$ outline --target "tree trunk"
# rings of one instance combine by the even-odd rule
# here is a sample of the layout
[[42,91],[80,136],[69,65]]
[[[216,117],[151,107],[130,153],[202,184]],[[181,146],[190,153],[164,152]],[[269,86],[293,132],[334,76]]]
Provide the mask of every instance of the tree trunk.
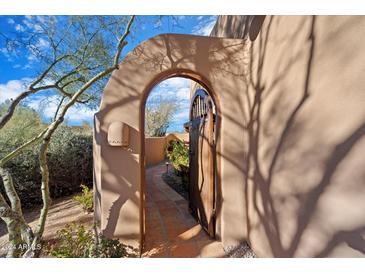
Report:
[[50,137],[47,136],[43,141],[40,150],[39,157],[39,161],[42,178],[41,188],[43,205],[39,219],[37,229],[35,233],[35,236],[31,244],[28,248],[23,257],[30,258],[39,257],[41,250],[41,242],[45,226],[50,203],[51,201],[49,191],[49,172],[47,158],[47,152],[50,141]]
[[12,206],[9,206],[2,195],[0,193],[0,216],[4,221],[6,223],[9,237],[9,247],[7,257],[19,257],[22,253],[23,249],[25,249],[23,244],[26,243],[28,247],[33,239],[33,233],[31,228],[27,224],[24,219],[19,198],[14,187],[14,184],[10,172],[4,168],[0,167],[0,175],[3,181],[5,192]]

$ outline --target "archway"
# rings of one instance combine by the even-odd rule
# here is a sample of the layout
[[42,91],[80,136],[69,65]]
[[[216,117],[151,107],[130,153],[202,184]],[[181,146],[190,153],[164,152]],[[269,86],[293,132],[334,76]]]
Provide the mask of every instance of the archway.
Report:
[[219,108],[220,118],[219,129],[220,134],[217,143],[217,177],[220,183],[218,194],[221,202],[217,208],[216,236],[226,245],[238,243],[247,236],[244,230],[237,230],[237,225],[242,227],[245,222],[244,207],[244,171],[240,160],[244,155],[244,140],[238,137],[244,130],[244,113],[240,101],[244,100],[246,86],[243,78],[246,63],[245,54],[245,41],[238,39],[227,39],[186,35],[176,35],[168,34],[155,37],[141,44],[125,57],[118,70],[113,73],[105,89],[99,112],[95,114],[94,125],[94,162],[95,218],[100,224],[101,231],[108,237],[121,239],[123,241],[140,247],[143,242],[144,224],[144,161],[145,157],[144,136],[144,107],[147,96],[153,86],[165,79],[176,76],[191,78],[208,89],[212,94]]
[[[143,257],[182,257],[211,256],[220,257],[224,253],[221,244],[215,241],[215,208],[216,198],[215,193],[216,173],[215,149],[217,113],[217,107],[208,90],[189,78],[173,77],[160,83],[149,93],[145,108],[145,138],[143,144],[145,148],[145,173],[144,187],[145,191],[144,234]],[[168,128],[165,121],[170,121]],[[180,118],[173,119],[174,115]]]

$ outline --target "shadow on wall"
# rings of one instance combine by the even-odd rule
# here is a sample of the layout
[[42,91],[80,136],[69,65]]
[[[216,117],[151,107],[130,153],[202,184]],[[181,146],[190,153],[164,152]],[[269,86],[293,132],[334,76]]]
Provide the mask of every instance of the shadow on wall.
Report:
[[[245,190],[245,202],[247,238],[259,256],[289,257],[365,256],[365,198],[365,175],[363,171],[364,155],[365,115],[363,106],[365,99],[358,58],[364,59],[364,52],[354,52],[352,45],[363,44],[358,38],[359,22],[365,19],[357,17],[307,16],[302,17],[290,16],[266,17],[263,25],[262,17],[255,22],[249,15],[243,21],[244,37],[250,37],[250,47],[247,53],[249,62],[247,76],[247,102],[242,103],[242,112],[247,125],[246,130],[248,143],[244,162],[234,162],[246,173]],[[225,24],[224,34],[233,31]],[[223,18],[231,27],[235,25],[227,19]],[[343,88],[350,86],[352,90],[344,92]],[[257,35],[250,35],[250,26]],[[231,117],[232,121],[237,121],[237,117]]]
[[[363,74],[365,36],[358,26],[364,23],[364,17],[302,16],[277,16],[249,20],[246,58],[237,61],[245,62],[246,71],[234,72],[245,80],[247,88],[246,94],[232,94],[231,102],[233,107],[239,104],[241,112],[226,118],[241,128],[241,121],[245,121],[245,136],[234,136],[235,132],[230,132],[234,150],[227,155],[221,155],[235,167],[245,173],[244,189],[245,207],[242,213],[246,221],[242,228],[247,231],[247,237],[257,256],[291,257],[364,256],[365,235],[365,194],[364,150],[365,118]],[[235,45],[227,46],[219,42],[203,44],[193,50],[181,39],[169,39],[166,35],[150,41],[146,49],[142,43],[126,61],[135,64],[121,75],[112,74],[114,88],[110,89],[109,101],[98,114],[99,118],[113,116],[115,109],[124,108],[125,120],[132,127],[131,140],[136,140],[126,166],[115,166],[112,159],[102,158],[103,176],[109,180],[102,193],[113,194],[112,203],[107,202],[103,209],[108,212],[106,231],[112,235],[123,221],[139,223],[134,214],[125,214],[123,220],[117,218],[127,205],[136,210],[140,204],[135,175],[140,173],[138,156],[142,149],[139,145],[141,124],[136,124],[135,117],[139,117],[141,97],[147,95],[137,88],[145,85],[147,72],[161,71],[161,79],[152,79],[148,91],[164,77],[177,76],[193,77],[193,72],[182,68],[191,67],[197,57],[218,55],[224,49],[223,60],[231,60],[238,56]],[[214,80],[216,73],[225,73],[229,80],[233,65],[223,61],[210,62],[211,58],[201,58],[207,60],[194,67],[195,71],[204,71],[209,66],[210,78]],[[227,81],[219,86],[226,89],[239,90],[238,84]],[[114,153],[110,147],[104,146],[103,157],[111,157]],[[106,129],[102,128],[96,143],[106,139]],[[227,216],[234,223],[243,216]],[[138,74],[141,66],[145,66],[142,74]],[[228,176],[224,180],[236,181]],[[115,93],[123,89],[123,95]],[[139,238],[131,232],[130,237]],[[205,79],[194,79],[201,83]],[[184,49],[176,52],[175,47]],[[138,231],[134,227],[129,231]],[[127,89],[130,94],[124,94]]]
[[[107,208],[107,214],[102,224],[101,230],[104,235],[110,238],[122,238],[125,240],[133,240],[139,237],[139,234],[133,233],[126,234],[122,232],[118,228],[120,222],[135,222],[138,217],[134,216],[128,216],[121,221],[120,215],[128,202],[130,206],[138,206],[138,201],[137,186],[129,183],[132,179],[139,171],[135,164],[137,160],[135,156],[139,150],[139,146],[136,140],[138,133],[135,129],[130,128],[130,144],[127,152],[119,147],[113,147],[102,143],[107,141],[107,132],[94,125],[96,131],[95,136],[95,144],[99,146],[104,160],[99,162],[94,160],[94,166],[99,165],[103,166],[103,176],[114,182],[111,184],[95,184],[95,193],[96,201],[95,210],[96,214],[104,215],[102,212],[98,212],[102,207]],[[139,97],[131,95],[127,100],[119,100],[119,104],[131,104]],[[102,111],[95,115],[95,119],[99,121],[101,115],[105,115]],[[131,171],[127,174],[121,170],[121,165]],[[110,195],[108,198],[102,197],[101,193]],[[116,162],[120,164],[106,165],[107,162],[111,163]],[[95,215],[99,222],[101,216]],[[113,79],[118,83],[120,83],[120,79]],[[110,108],[117,107],[117,105],[111,105]],[[99,176],[96,173],[94,177]],[[124,195],[128,192],[128,196]],[[99,128],[100,132],[97,131]],[[111,196],[111,194],[116,194]]]
[[[241,53],[242,41],[237,41],[237,44],[224,42],[216,38],[213,44],[210,38],[199,37],[199,44],[196,37],[173,35],[161,35],[141,44],[124,58],[119,70],[114,72],[105,90],[100,110],[95,117],[96,124],[95,129],[94,153],[95,183],[95,195],[100,212],[101,228],[105,235],[110,237],[138,239],[141,231],[139,209],[142,203],[139,189],[141,181],[143,189],[143,168],[142,164],[144,153],[144,146],[139,143],[143,140],[144,122],[140,117],[144,117],[144,104],[149,91],[159,82],[173,76],[180,76],[193,79],[200,83],[206,82],[203,77],[214,79],[217,73],[222,77],[222,73],[227,75],[231,73],[228,65],[233,58]],[[122,115],[123,122],[130,126],[130,148],[126,150],[116,147],[112,147],[105,143],[107,139],[107,128],[111,121]],[[196,73],[203,71],[203,74]]]

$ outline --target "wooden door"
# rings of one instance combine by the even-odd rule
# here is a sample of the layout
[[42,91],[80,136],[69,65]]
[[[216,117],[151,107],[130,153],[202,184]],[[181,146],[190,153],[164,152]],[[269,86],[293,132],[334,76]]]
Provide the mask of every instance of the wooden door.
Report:
[[215,160],[214,127],[214,122],[213,103],[210,97],[205,91],[200,89],[195,94],[192,99],[191,120],[189,130],[190,139],[189,156],[189,202],[192,213],[212,238],[215,234],[215,218],[214,213],[215,187],[214,183],[215,179],[215,171],[214,164]]

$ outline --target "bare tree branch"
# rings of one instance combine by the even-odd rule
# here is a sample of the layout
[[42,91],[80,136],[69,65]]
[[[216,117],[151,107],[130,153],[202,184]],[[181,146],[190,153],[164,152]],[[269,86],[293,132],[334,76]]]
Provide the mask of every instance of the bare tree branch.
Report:
[[27,257],[33,257],[39,255],[35,247],[38,244],[42,237],[44,230],[50,202],[49,187],[49,174],[47,156],[47,150],[54,132],[63,121],[68,109],[76,103],[78,98],[91,86],[95,83],[115,70],[118,69],[119,59],[122,50],[126,44],[125,41],[130,31],[131,26],[135,16],[132,16],[127,25],[125,32],[118,42],[116,55],[115,56],[113,65],[100,72],[83,85],[71,98],[62,108],[56,120],[49,125],[46,132],[43,136],[39,156],[39,161],[41,170],[42,180],[41,188],[43,205],[39,219],[37,228],[35,232],[35,236],[32,244],[32,248],[27,251],[24,256]]
[[[0,175],[2,178],[7,195],[11,204],[10,207],[6,202],[3,196],[0,196],[0,217],[6,222],[9,233],[9,240],[13,243],[18,243],[25,241],[28,245],[28,249],[23,256],[26,257],[38,257],[40,251],[37,247],[42,239],[49,207],[50,203],[49,184],[49,175],[47,153],[53,134],[62,123],[69,108],[78,102],[83,102],[79,99],[87,90],[97,82],[118,68],[119,61],[123,48],[127,44],[126,39],[128,35],[135,16],[131,16],[127,25],[124,33],[118,41],[117,48],[112,65],[99,72],[87,81],[73,94],[69,93],[64,90],[65,87],[77,81],[83,82],[79,75],[76,79],[68,77],[76,75],[85,70],[92,71],[98,68],[97,64],[93,70],[93,67],[83,67],[83,62],[79,63],[75,69],[63,76],[53,84],[41,86],[36,86],[46,78],[57,63],[68,56],[66,55],[54,60],[40,76],[30,85],[28,89],[17,97],[11,104],[8,111],[0,120],[0,129],[9,121],[13,114],[16,107],[24,98],[41,90],[55,88],[64,96],[60,102],[54,117],[54,121],[35,137],[14,150],[0,160]],[[28,226],[23,217],[21,210],[20,200],[15,190],[13,181],[10,173],[4,167],[5,164],[16,157],[23,151],[41,141],[39,156],[39,162],[41,173],[41,190],[43,205],[35,232]],[[18,250],[14,250],[7,255],[14,257],[20,256]],[[83,58],[86,57],[89,41],[84,48]],[[53,48],[57,49],[58,46],[52,38],[51,43]],[[69,98],[65,105],[64,102],[65,96]],[[67,80],[67,83],[62,82]]]
[[63,59],[69,57],[66,55],[63,56],[57,59],[48,66],[48,67],[35,81],[30,84],[28,89],[20,94],[13,100],[11,102],[6,113],[1,117],[0,118],[0,130],[2,129],[11,118],[18,104],[24,99],[30,95],[42,90],[48,89],[54,87],[52,86],[35,87],[38,84],[43,80],[56,64],[63,60]]
[[131,26],[134,20],[135,16],[132,16],[129,21],[127,25],[126,30],[122,37],[119,40],[117,47],[117,52],[114,59],[114,66],[117,67],[118,67],[119,61],[120,56],[123,48],[126,44],[125,38],[129,35]]
[[58,113],[60,109],[60,108],[62,105],[64,101],[64,99],[67,97],[62,97],[59,103],[58,104],[58,105],[53,118],[53,121],[55,121],[58,115]]

